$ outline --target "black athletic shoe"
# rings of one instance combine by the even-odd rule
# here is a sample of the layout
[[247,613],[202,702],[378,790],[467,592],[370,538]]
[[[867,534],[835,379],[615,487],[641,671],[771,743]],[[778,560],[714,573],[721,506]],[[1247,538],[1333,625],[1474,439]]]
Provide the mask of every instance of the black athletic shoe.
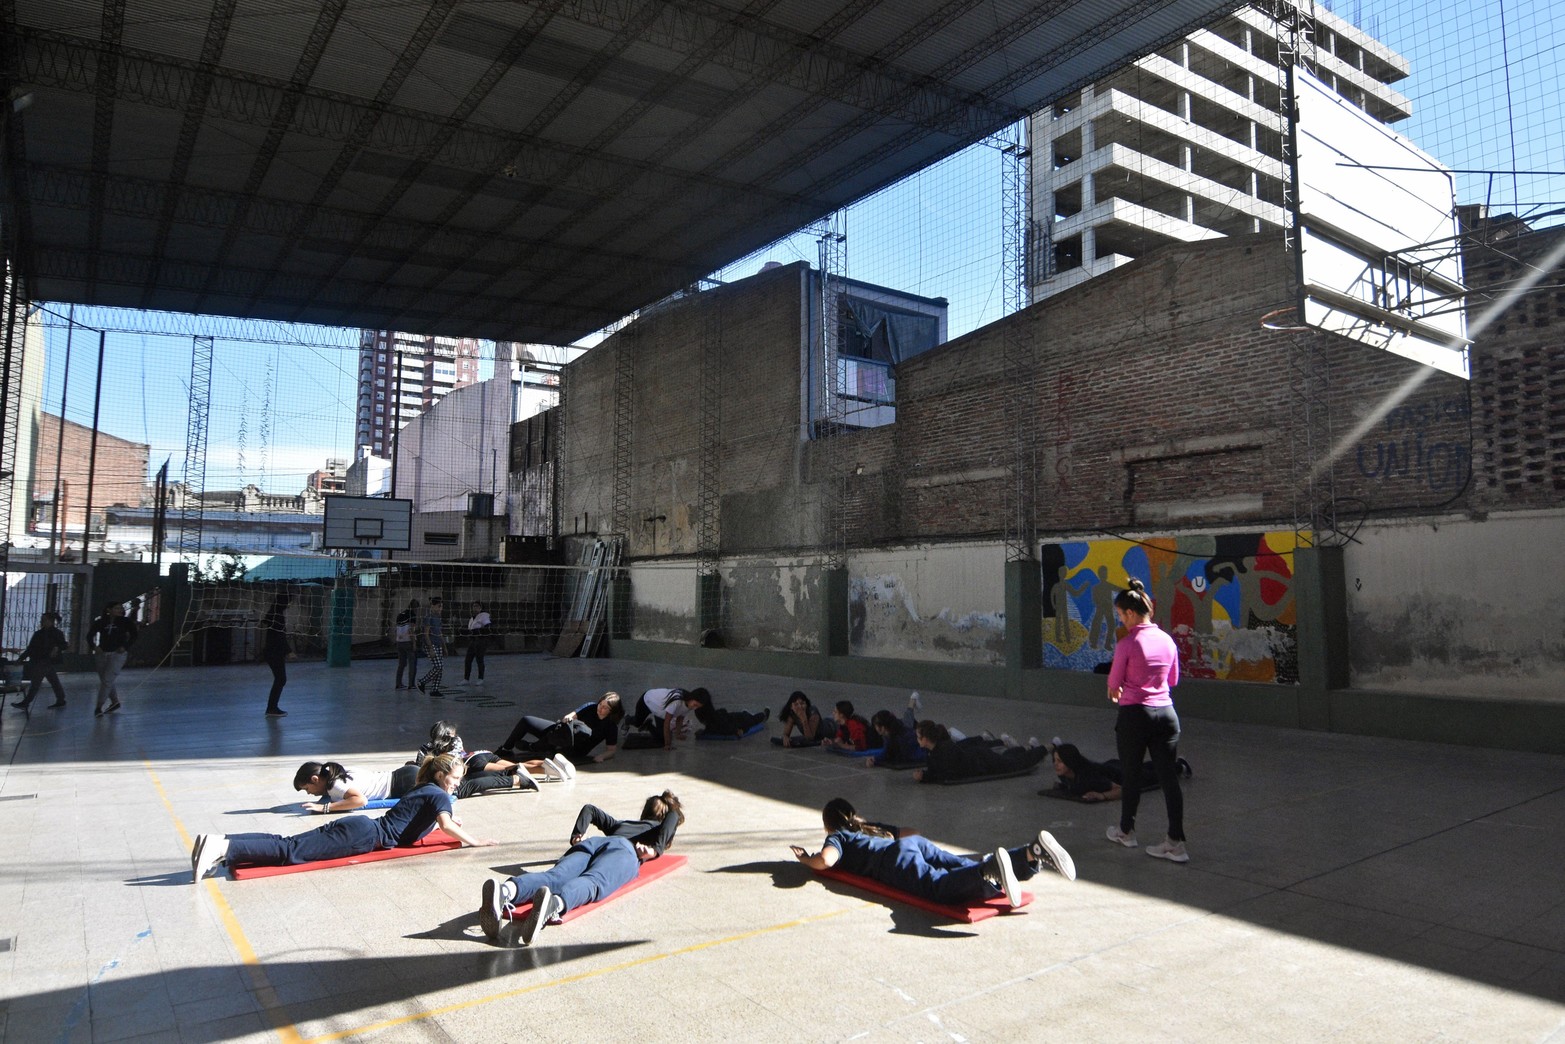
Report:
[[1176,764],[1183,778],[1188,779],[1192,778],[1193,774],[1193,770],[1189,762],[1182,757],[1177,759]]

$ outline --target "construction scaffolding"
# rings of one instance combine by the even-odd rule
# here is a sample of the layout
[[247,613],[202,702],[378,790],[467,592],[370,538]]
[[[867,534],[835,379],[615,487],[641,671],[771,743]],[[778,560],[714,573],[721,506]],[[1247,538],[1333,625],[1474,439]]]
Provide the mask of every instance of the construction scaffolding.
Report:
[[192,337],[190,397],[185,450],[184,499],[181,509],[179,549],[183,555],[198,555],[202,548],[205,485],[214,337],[209,336]]
[[[1029,561],[1037,556],[1036,517],[1038,486],[1037,464],[1038,424],[1042,422],[1037,400],[1037,369],[1027,334],[1017,322],[1010,322],[1004,332],[1004,363],[1006,384],[1013,392],[1007,399],[1005,421],[1009,444],[1006,465],[1005,544],[1007,561]],[[1030,190],[1030,151],[1027,144],[1027,122],[1022,120],[994,139],[1001,157],[1002,233],[1001,271],[1005,316],[1013,316],[1028,305],[1029,290],[1028,259],[1031,221]]]

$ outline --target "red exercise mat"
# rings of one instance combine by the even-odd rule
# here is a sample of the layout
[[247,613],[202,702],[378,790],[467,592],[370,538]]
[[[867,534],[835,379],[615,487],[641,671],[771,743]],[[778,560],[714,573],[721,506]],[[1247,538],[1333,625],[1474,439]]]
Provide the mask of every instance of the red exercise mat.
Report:
[[[1003,895],[983,902],[964,905],[947,905],[928,900],[897,889],[873,879],[833,868],[815,871],[821,876],[879,895],[969,924],[990,918],[1011,909]],[[1031,904],[1034,897],[1030,892],[1022,891],[1018,908]]]
[[412,846],[378,849],[359,855],[290,865],[229,867],[230,876],[235,879],[248,879],[268,877],[419,855],[462,847],[462,843],[437,827]]
[[[649,883],[665,876],[685,865],[689,861],[685,855],[665,855],[640,864],[638,875],[610,895],[599,900],[573,909],[563,915],[562,922],[568,922]],[[530,898],[510,909],[509,918],[520,919],[533,908]]]

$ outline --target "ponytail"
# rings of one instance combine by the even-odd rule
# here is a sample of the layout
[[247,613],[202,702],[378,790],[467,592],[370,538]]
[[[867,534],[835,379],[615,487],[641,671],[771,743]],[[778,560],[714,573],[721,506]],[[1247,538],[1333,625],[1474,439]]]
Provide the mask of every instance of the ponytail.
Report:
[[847,800],[839,797],[830,800],[823,809],[823,823],[828,832],[847,831],[871,836],[888,838],[894,836],[891,831],[865,820]]
[[1152,600],[1146,591],[1142,581],[1133,578],[1128,581],[1128,587],[1120,592],[1115,598],[1113,603],[1116,608],[1146,617],[1151,617],[1153,613]]
[[312,777],[319,777],[328,787],[339,781],[348,782],[352,776],[341,763],[309,761],[301,765],[294,778],[294,789],[301,792]]

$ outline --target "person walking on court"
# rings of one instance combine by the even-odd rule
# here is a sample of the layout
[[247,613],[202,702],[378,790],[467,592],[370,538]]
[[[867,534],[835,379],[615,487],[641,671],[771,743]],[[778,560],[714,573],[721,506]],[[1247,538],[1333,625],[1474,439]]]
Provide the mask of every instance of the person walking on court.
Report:
[[287,592],[279,592],[263,620],[263,639],[262,656],[271,671],[273,679],[265,714],[269,717],[286,716],[287,712],[280,708],[280,695],[287,682],[286,663],[290,650],[286,630],[286,612],[291,600]]
[[106,606],[102,614],[94,621],[89,637],[94,653],[95,667],[100,680],[95,708],[96,717],[120,709],[122,704],[118,696],[116,681],[127,659],[129,646],[137,636],[137,625],[126,617],[123,603],[115,602]]
[[34,632],[18,660],[24,663],[24,676],[31,682],[23,698],[12,705],[30,712],[30,706],[44,681],[49,682],[56,697],[50,708],[63,708],[66,704],[65,692],[57,674],[57,668],[68,648],[68,641],[59,627],[60,615],[53,611],[42,614],[39,628]]
[[[1148,856],[1180,863],[1189,862],[1183,827],[1183,799],[1179,780],[1178,747],[1181,731],[1170,690],[1179,682],[1178,650],[1172,638],[1150,620],[1154,606],[1141,581],[1134,579],[1114,599],[1115,612],[1127,634],[1116,643],[1107,683],[1108,699],[1119,707],[1115,729],[1120,763],[1125,766],[1141,766],[1144,753],[1149,757],[1164,794],[1168,821],[1166,840],[1147,849]],[[1134,830],[1141,790],[1131,785],[1120,790],[1121,812],[1119,824],[1108,827],[1107,840],[1128,848],[1137,847]]]
[[440,596],[430,598],[429,610],[424,619],[423,634],[426,653],[430,661],[430,668],[423,678],[418,680],[417,685],[420,691],[437,698],[441,697],[440,686],[443,679],[443,664],[445,649],[443,637],[443,602]]

